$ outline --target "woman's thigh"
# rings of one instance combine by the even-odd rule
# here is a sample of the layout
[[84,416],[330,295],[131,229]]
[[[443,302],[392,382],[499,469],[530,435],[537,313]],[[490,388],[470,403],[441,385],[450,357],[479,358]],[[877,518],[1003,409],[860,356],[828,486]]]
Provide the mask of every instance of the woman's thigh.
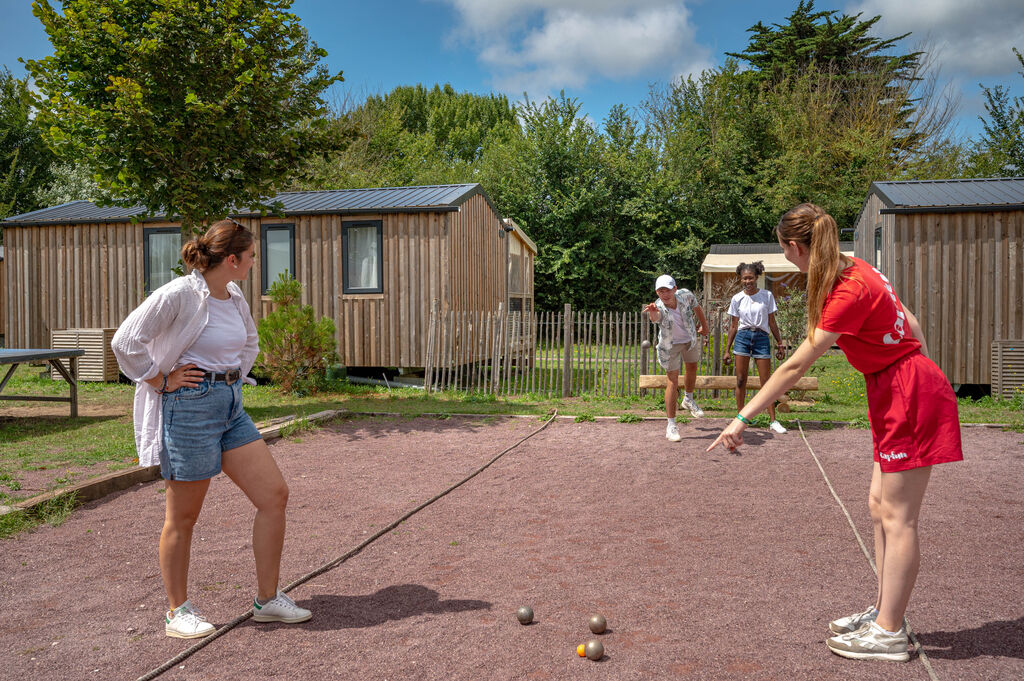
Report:
[[265,442],[261,439],[223,452],[222,459],[223,472],[241,489],[258,509],[276,503],[282,495],[287,495],[287,486],[280,471]]

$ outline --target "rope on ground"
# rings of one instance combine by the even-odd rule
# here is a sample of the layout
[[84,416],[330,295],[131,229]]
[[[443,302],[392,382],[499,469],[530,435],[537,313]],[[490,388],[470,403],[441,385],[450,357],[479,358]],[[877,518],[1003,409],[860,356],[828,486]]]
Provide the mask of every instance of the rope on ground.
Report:
[[[504,450],[467,476],[400,517],[365,540],[354,548],[293,581],[281,590],[286,593],[316,577],[323,574],[340,565],[356,555],[382,536],[393,530],[412,516],[439,500],[478,475],[521,444],[542,431],[557,418],[557,410],[553,410],[549,418],[537,429]],[[182,662],[203,648],[250,618],[253,614],[250,609],[216,631],[136,680],[138,681],[150,681]]]
[[[821,463],[810,444],[802,427],[802,424],[798,418],[797,423],[803,440],[821,473],[825,482],[846,518],[863,553],[877,578],[878,572],[877,567],[845,505],[835,490]],[[904,621],[910,638],[932,681],[939,681],[924,650],[910,624],[908,619],[904,616]]]

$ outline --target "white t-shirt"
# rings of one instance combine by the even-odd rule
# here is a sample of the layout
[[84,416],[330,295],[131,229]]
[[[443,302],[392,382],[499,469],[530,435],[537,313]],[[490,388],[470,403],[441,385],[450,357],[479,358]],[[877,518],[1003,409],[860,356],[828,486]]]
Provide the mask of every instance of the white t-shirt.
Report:
[[681,310],[678,305],[674,308],[665,307],[672,316],[673,322],[673,344],[680,344],[684,343],[689,344],[691,339],[686,326],[683,321]]
[[731,316],[739,318],[738,329],[757,328],[770,333],[769,314],[777,311],[776,302],[771,292],[760,288],[756,293],[751,296],[742,291],[733,296],[728,312]]
[[222,301],[211,296],[207,298],[209,314],[208,323],[194,343],[182,355],[176,366],[193,363],[202,368],[216,372],[222,372],[240,367],[241,357],[246,341],[246,328],[235,303],[230,299]]

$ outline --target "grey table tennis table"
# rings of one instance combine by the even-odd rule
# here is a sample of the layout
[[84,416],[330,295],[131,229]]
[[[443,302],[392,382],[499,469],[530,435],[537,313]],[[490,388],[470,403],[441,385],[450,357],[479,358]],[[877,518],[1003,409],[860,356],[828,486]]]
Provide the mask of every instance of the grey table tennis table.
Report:
[[[70,388],[70,397],[46,396],[20,396],[0,394],[0,400],[70,402],[70,417],[78,417],[77,385],[78,367],[78,358],[86,353],[84,349],[67,349],[0,349],[0,365],[11,365],[0,384],[1,394],[19,364],[25,363],[45,361],[52,365],[67,382]],[[61,360],[67,359],[69,367],[65,367]]]

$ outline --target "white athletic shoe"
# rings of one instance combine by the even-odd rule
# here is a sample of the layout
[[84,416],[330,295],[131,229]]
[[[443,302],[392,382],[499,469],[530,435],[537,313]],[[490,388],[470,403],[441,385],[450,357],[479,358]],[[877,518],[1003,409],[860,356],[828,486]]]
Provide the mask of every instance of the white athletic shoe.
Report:
[[666,438],[673,442],[677,442],[681,441],[681,437],[678,431],[677,425],[675,422],[667,423],[666,432]]
[[875,621],[869,621],[856,631],[834,636],[826,640],[826,644],[834,654],[853,659],[868,659],[892,661],[909,661],[909,639],[905,627],[894,633],[885,632]]
[[693,398],[685,397],[682,401],[682,407],[689,410],[692,416],[696,418],[700,418],[704,416],[704,412],[697,404]]
[[311,611],[299,606],[285,593],[278,591],[277,596],[261,606],[254,597],[253,608],[253,620],[257,622],[273,622],[296,623],[307,621],[312,617]]
[[784,434],[788,432],[786,428],[777,420],[773,420],[770,424],[769,428],[776,433],[780,434]]
[[835,635],[849,633],[858,630],[867,623],[875,621],[879,611],[872,605],[864,611],[836,619],[829,623],[829,630]]
[[206,620],[187,599],[186,602],[173,611],[168,611],[165,615],[165,634],[169,637],[186,639],[206,637],[215,631],[215,627]]

